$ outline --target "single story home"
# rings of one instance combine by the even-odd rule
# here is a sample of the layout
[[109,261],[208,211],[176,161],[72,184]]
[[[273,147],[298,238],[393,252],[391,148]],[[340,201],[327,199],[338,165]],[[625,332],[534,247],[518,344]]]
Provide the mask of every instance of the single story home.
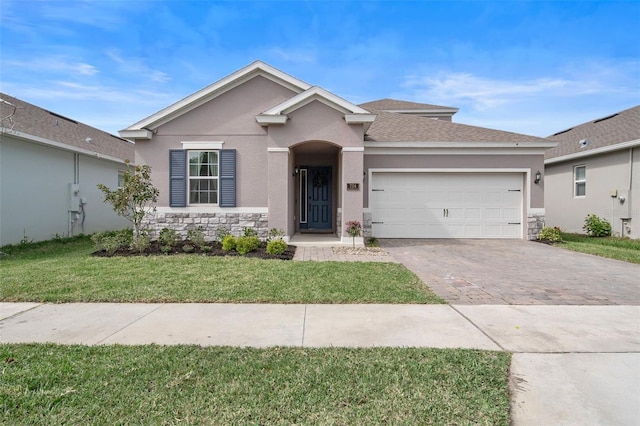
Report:
[[168,225],[179,230],[201,225],[212,239],[221,225],[239,234],[246,225],[257,228],[263,237],[273,227],[284,231],[287,239],[302,233],[331,233],[344,243],[352,243],[344,228],[347,221],[361,221],[364,235],[380,238],[535,238],[544,221],[544,151],[556,144],[543,138],[454,123],[450,119],[457,109],[388,99],[358,106],[318,86],[313,86],[258,60],[119,132],[122,137],[135,141],[136,163],[151,165],[154,184],[160,191],[157,209],[147,224],[157,230]]
[[590,213],[610,221],[614,235],[640,239],[640,105],[610,115],[581,124],[554,134],[548,138],[559,143],[557,147],[547,150],[545,157],[545,174],[548,186],[545,192],[545,201],[548,225],[557,226],[568,232],[582,233],[585,219]]
[[116,215],[111,206],[104,203],[102,194],[95,185],[101,183],[116,189],[125,167],[124,159],[134,160],[134,147],[131,142],[5,94],[0,93],[0,246],[22,242],[47,240],[57,236],[70,236],[124,228],[130,225],[128,221]]

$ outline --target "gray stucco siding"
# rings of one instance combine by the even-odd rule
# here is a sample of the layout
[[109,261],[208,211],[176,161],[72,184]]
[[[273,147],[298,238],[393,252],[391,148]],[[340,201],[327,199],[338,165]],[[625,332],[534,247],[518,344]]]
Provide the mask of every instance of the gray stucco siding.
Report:
[[[630,150],[626,149],[599,155],[586,157],[547,165],[545,170],[546,188],[545,194],[547,225],[560,227],[563,231],[581,233],[585,217],[589,214],[595,214],[611,222],[614,235],[623,235],[621,218],[633,218],[628,226],[630,233],[625,229],[624,235],[634,238],[640,237],[640,170],[640,149],[633,147],[633,161],[630,165]],[[574,166],[586,165],[586,195],[582,197],[574,197]],[[611,197],[612,191],[616,192],[618,196],[624,197],[625,201],[621,203],[619,198]],[[633,184],[630,190],[630,167],[632,171]]]
[[[3,134],[0,143],[0,245],[19,243],[24,238],[35,241],[46,240],[56,236],[69,236],[69,183],[74,183],[74,156],[73,152],[15,139],[9,135]],[[99,183],[115,188],[118,182],[118,170],[125,169],[123,164],[79,154],[79,196],[86,200],[84,229],[80,217],[71,229],[72,234],[89,233],[125,228],[129,225],[128,221],[116,215],[110,205],[104,203],[101,191],[95,186]]]

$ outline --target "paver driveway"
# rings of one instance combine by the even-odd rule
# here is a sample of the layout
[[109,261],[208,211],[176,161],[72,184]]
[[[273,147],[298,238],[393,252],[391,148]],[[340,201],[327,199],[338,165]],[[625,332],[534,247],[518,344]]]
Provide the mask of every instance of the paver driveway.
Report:
[[592,256],[534,242],[518,240],[448,240],[426,239],[382,239],[379,244],[391,255],[415,273],[436,293],[450,303],[461,304],[544,304],[567,305],[640,305],[640,265]]

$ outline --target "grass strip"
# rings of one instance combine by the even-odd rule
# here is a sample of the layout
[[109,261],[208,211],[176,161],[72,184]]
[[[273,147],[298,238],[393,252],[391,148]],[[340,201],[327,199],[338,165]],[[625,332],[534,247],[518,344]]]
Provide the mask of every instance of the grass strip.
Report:
[[558,246],[570,250],[633,263],[640,264],[640,240],[611,237],[602,238],[590,237],[576,234],[562,233],[563,243],[558,244]]
[[230,303],[444,303],[414,274],[399,264],[373,262],[302,262],[256,259],[237,257],[216,257],[199,255],[149,256],[101,258],[91,256],[92,245],[86,238],[72,241],[42,243],[26,247],[11,247],[0,262],[1,269],[0,300],[8,302],[207,302]]
[[337,348],[314,349],[302,348],[274,348],[266,349],[184,346],[62,346],[46,344],[0,345],[0,360],[2,367],[0,424],[83,424],[100,425],[123,424],[348,424],[359,425],[384,424],[467,424],[508,425],[510,404],[507,380],[510,357],[508,353],[471,350],[392,348],[355,349]]

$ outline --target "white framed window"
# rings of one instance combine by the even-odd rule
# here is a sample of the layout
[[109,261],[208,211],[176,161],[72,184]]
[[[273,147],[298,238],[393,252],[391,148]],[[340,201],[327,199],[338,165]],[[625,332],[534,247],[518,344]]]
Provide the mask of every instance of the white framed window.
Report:
[[202,150],[192,150],[188,152],[188,180],[189,204],[218,204],[219,189],[219,155],[218,151]]
[[574,166],[574,197],[586,197],[586,165],[580,165],[578,166]]
[[124,179],[125,171],[123,170],[118,170],[118,176],[117,187],[118,189],[123,188],[124,184]]

